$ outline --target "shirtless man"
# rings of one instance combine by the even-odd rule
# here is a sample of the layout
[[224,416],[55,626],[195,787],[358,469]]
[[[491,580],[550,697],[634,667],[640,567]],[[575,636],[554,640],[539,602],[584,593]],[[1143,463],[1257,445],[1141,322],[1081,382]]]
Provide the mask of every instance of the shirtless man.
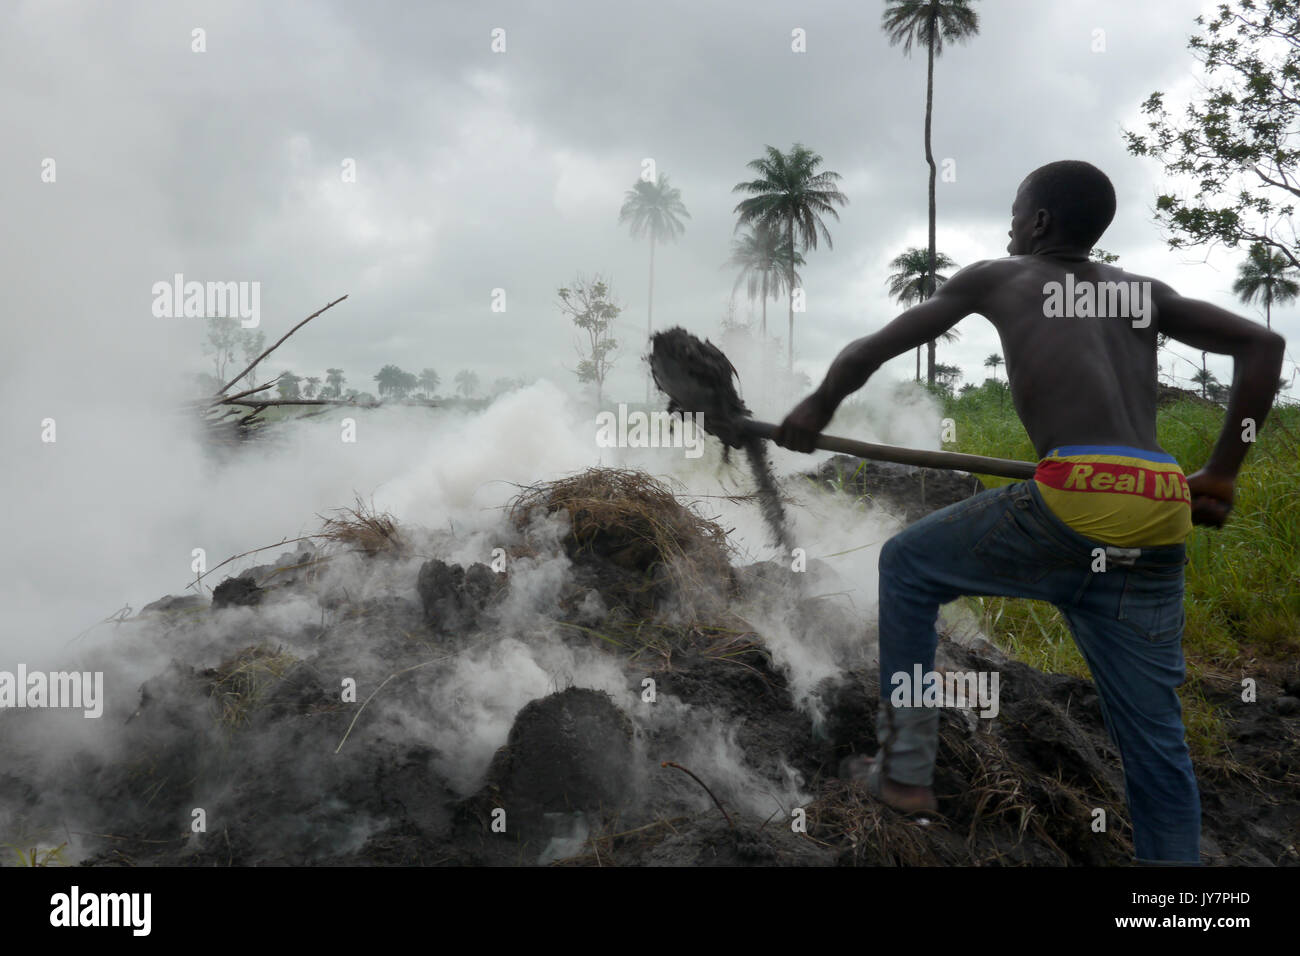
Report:
[[[1007,258],[977,262],[957,272],[929,299],[842,350],[817,390],[789,413],[774,438],[782,446],[808,453],[840,403],[888,360],[937,338],[970,313],[980,313],[995,325],[1002,343],[1014,406],[1041,460],[1034,479],[990,490],[928,516],[891,539],[881,551],[879,623],[881,694],[877,758],[866,767],[867,784],[881,800],[904,811],[936,808],[932,787],[938,724],[937,709],[890,704],[891,675],[933,670],[938,608],[964,594],[1014,596],[1050,601],[1062,611],[1096,682],[1106,726],[1121,755],[1138,863],[1199,864],[1200,804],[1175,689],[1185,678],[1182,652],[1184,541],[1193,524],[1222,526],[1233,504],[1235,478],[1250,445],[1243,438],[1243,419],[1261,427],[1272,405],[1285,347],[1282,336],[1206,302],[1185,298],[1163,283],[1088,258],[1115,213],[1115,193],[1107,176],[1086,162],[1052,162],[1027,176],[1013,201]],[[1234,356],[1234,376],[1223,430],[1205,466],[1186,478],[1156,436],[1157,332],[1201,350]]]

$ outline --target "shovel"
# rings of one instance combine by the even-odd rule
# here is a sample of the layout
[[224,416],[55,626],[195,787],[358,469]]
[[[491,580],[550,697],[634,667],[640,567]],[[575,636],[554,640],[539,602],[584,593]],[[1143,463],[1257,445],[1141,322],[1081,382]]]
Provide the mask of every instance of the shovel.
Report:
[[[700,340],[683,329],[675,328],[653,335],[649,362],[656,385],[669,397],[669,412],[701,413],[703,427],[730,447],[739,448],[753,441],[774,438],[778,425],[753,420],[733,384],[736,371],[724,354],[710,342]],[[965,471],[1024,480],[1032,478],[1036,470],[1035,463],[942,451],[927,451],[863,442],[822,434],[816,439],[815,448],[869,459],[917,466]]]
[[[1034,476],[1037,466],[1030,462],[943,451],[926,451],[895,446],[864,442],[822,434],[818,436],[814,446],[818,449],[842,453],[862,458],[925,467],[956,470],[1026,480]],[[778,425],[751,420],[743,424],[744,431],[764,439],[773,439]]]

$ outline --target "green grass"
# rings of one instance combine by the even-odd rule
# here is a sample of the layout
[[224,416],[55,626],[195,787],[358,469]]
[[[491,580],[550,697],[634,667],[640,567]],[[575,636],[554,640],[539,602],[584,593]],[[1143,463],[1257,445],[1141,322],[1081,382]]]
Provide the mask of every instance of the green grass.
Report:
[[[1300,406],[1274,407],[1238,477],[1234,510],[1224,529],[1195,528],[1187,540],[1185,653],[1191,678],[1206,673],[1285,666],[1300,653]],[[1081,675],[1088,673],[1059,611],[1041,602],[1016,599],[969,599],[991,637],[1008,652],[1038,669]],[[944,446],[953,451],[1033,461],[1038,457],[1003,388],[987,386],[945,401],[944,416],[954,420],[956,441]],[[1158,436],[1161,446],[1176,458],[1187,475],[1203,466],[1223,424],[1223,409],[1187,401],[1170,405],[1158,411]],[[1213,710],[1197,692],[1184,687],[1183,702],[1192,746],[1203,753],[1221,750],[1222,731]],[[1007,484],[1013,479],[980,476],[987,488]]]

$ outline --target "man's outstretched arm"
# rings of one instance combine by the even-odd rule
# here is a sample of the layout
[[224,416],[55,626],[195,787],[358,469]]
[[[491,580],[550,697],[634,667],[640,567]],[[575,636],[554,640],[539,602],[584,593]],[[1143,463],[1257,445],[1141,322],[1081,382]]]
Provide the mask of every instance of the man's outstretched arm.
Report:
[[1233,356],[1234,372],[1223,429],[1206,464],[1187,479],[1192,493],[1193,522],[1221,527],[1232,505],[1235,479],[1252,442],[1243,439],[1244,420],[1252,420],[1257,433],[1273,404],[1285,350],[1283,337],[1257,324],[1209,303],[1180,296],[1162,282],[1153,284],[1159,331],[1198,350]]
[[988,280],[989,262],[979,262],[962,269],[941,286],[931,298],[907,310],[877,332],[851,342],[834,360],[820,386],[788,415],[778,428],[773,440],[778,444],[796,451],[811,452],[816,439],[843,400],[862,386],[879,367],[887,361],[937,338],[966,316],[977,310],[979,297]]

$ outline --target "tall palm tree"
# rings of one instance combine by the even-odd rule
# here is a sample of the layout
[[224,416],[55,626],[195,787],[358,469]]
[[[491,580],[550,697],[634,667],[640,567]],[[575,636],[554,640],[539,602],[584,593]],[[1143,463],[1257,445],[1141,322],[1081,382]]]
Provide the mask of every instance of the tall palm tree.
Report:
[[793,373],[793,291],[797,286],[797,278],[794,273],[797,241],[804,250],[817,248],[819,233],[829,248],[833,248],[832,238],[820,216],[825,213],[839,219],[835,204],[846,205],[849,199],[834,186],[841,176],[833,171],[817,172],[823,157],[796,142],[787,154],[769,145],[764,156],[748,163],[746,167],[759,174],[758,178],[737,184],[732,191],[746,193],[750,196],[735,207],[738,218],[736,231],[747,225],[761,225],[780,230],[787,245],[786,262],[790,298],[788,352],[789,371]]
[[1257,299],[1266,306],[1266,326],[1271,328],[1271,307],[1273,303],[1286,304],[1295,300],[1300,293],[1300,284],[1288,276],[1296,274],[1288,259],[1279,253],[1271,251],[1264,243],[1255,243],[1249,248],[1247,260],[1239,267],[1237,280],[1233,284],[1232,290],[1242,302],[1248,304]]
[[[904,54],[910,56],[913,44],[923,44],[927,49],[927,92],[924,131],[925,153],[929,169],[928,197],[929,201],[929,275],[934,276],[938,267],[936,261],[936,212],[935,189],[937,169],[932,150],[931,140],[934,64],[935,57],[942,54],[944,42],[964,42],[978,33],[978,15],[970,6],[971,0],[886,0],[886,8],[882,15],[882,27],[888,34],[890,45],[902,44]],[[928,382],[934,383],[936,343],[932,340],[928,346]]]
[[[656,243],[674,241],[682,235],[685,227],[680,218],[690,219],[690,215],[681,200],[680,190],[671,186],[666,174],[658,176],[655,182],[639,180],[626,192],[619,216],[619,224],[630,223],[633,239],[648,236],[650,241],[649,286],[647,313],[647,342],[652,332],[652,315],[654,268],[654,251]],[[646,403],[650,398],[650,378],[647,372],[646,389]]]
[[769,297],[775,299],[789,291],[791,275],[796,284],[802,281],[795,269],[806,264],[803,255],[795,250],[793,264],[789,261],[790,249],[778,230],[761,224],[732,242],[732,255],[727,264],[740,270],[733,287],[733,295],[744,283],[747,297],[751,302],[758,297],[762,299],[762,338],[765,343],[767,337],[766,302]]
[[984,366],[993,369],[994,381],[998,381],[997,376],[997,370],[1004,362],[1003,357],[998,353],[992,353],[984,360]]
[[[901,305],[907,308],[928,298],[934,291],[929,288],[930,258],[926,249],[911,247],[890,262],[889,267],[895,270],[888,278],[889,294]],[[948,269],[956,267],[956,263],[944,254],[935,252],[935,269]],[[939,336],[946,342],[956,341],[960,336],[956,329],[952,329]],[[916,353],[916,380],[920,381],[920,346]],[[935,288],[946,281],[948,276],[935,273]]]

